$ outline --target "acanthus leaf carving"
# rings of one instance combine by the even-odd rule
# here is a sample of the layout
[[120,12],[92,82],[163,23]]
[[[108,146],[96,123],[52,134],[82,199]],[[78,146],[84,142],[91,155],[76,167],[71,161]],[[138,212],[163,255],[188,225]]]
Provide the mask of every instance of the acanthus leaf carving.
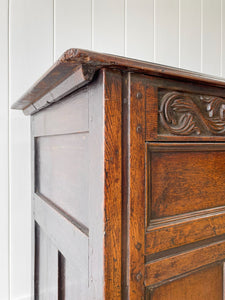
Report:
[[225,99],[219,97],[207,96],[202,96],[190,94],[186,94],[179,92],[172,91],[174,92],[168,92],[164,94],[161,100],[161,104],[159,113],[161,122],[164,128],[164,129],[168,130],[170,134],[182,136],[207,134],[214,135],[225,135]]

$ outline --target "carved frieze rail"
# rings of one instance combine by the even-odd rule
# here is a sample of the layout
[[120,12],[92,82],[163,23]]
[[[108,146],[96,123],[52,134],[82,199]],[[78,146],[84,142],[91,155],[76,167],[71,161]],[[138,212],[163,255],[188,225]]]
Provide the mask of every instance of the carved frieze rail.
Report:
[[159,134],[167,134],[181,136],[203,136],[214,135],[221,136],[225,135],[225,99],[220,97],[184,93],[175,91],[165,91],[160,93],[159,124]]

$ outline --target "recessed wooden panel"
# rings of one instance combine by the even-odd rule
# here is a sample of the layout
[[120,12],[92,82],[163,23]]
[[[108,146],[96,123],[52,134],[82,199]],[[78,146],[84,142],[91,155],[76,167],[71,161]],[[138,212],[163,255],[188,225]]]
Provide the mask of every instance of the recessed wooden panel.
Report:
[[88,298],[88,268],[82,268],[80,269],[73,265],[69,260],[65,259],[65,298],[63,299],[69,300],[73,300],[77,298],[77,299],[82,300],[87,300]]
[[88,149],[88,133],[73,134],[40,137],[36,138],[36,191],[47,198],[80,223],[88,227],[88,199],[89,195],[88,174],[89,170]]
[[73,264],[70,260],[66,258],[59,252],[58,259],[58,299],[63,300],[63,299],[70,300],[78,299],[81,300],[85,300],[89,299],[88,292],[89,294],[88,277],[88,266],[84,266],[80,268],[76,265]]
[[58,299],[58,250],[49,238],[41,228],[36,223],[36,234],[35,238],[36,246],[36,258],[35,267],[36,271],[35,278],[35,288],[36,296],[40,299],[50,299],[54,300]]
[[203,144],[199,145],[189,144],[159,144],[156,146],[149,144],[149,151],[148,162],[149,170],[148,174],[149,178],[148,181],[149,189],[148,200],[150,220],[159,218],[172,216],[211,208],[225,205],[225,200],[224,196],[225,192],[225,149],[224,145],[212,145]]
[[186,277],[179,279],[168,284],[163,285],[155,289],[151,292],[147,298],[149,300],[207,300],[205,299],[214,300],[222,300],[223,282],[222,283],[223,274],[222,265],[217,265],[192,274]]
[[88,97],[88,88],[84,88],[76,92],[71,94],[60,101],[55,103],[54,105],[48,106],[45,110],[41,110],[40,112],[33,115],[31,121],[32,122],[33,134],[35,136],[39,136],[65,134],[69,134],[77,132],[87,132],[89,129],[89,120],[88,122],[89,115],[88,104],[89,106]]

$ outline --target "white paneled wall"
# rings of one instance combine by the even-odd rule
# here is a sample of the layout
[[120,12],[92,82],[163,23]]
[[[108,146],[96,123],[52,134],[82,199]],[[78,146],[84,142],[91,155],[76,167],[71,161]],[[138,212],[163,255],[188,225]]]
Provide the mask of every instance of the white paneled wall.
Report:
[[101,0],[93,0],[92,3],[92,35],[92,46],[96,51],[107,52],[119,55],[124,55],[125,43],[124,44],[125,34],[125,2],[122,0],[107,1]]
[[1,96],[0,119],[0,213],[1,211],[0,220],[0,237],[1,241],[0,252],[0,299],[3,300],[8,299],[9,293],[9,248],[8,221],[9,223],[8,214],[8,148],[8,88],[8,0],[1,0],[0,3],[0,69],[0,86]]
[[221,0],[221,53],[220,57],[221,65],[221,71],[220,76],[225,77],[225,0]]
[[91,49],[92,41],[92,4],[91,0],[73,1],[75,0],[55,0],[54,5],[54,55],[55,53],[54,59],[56,59],[66,50],[78,44],[80,48],[87,49]]
[[202,15],[202,72],[211,74],[216,75],[221,75],[221,44],[222,43],[221,38],[222,22],[221,17],[221,8],[222,0],[203,0]]
[[31,299],[31,245],[30,160],[29,119],[20,112],[10,110],[9,107],[66,49],[73,47],[89,49],[121,55],[170,65],[220,76],[225,76],[225,0],[82,0],[0,0],[0,76],[1,98],[0,121],[0,180],[1,184],[0,195],[0,209],[1,213],[0,224],[1,247],[0,264],[0,300]]
[[126,4],[125,9],[125,36],[124,41],[125,55],[129,57],[149,61],[154,61],[154,20],[155,22],[154,13],[154,0],[139,0],[137,9],[137,0],[129,0],[124,4]]
[[168,65],[179,66],[179,0],[172,0],[168,1],[162,0],[155,0],[155,11],[154,15],[155,21],[155,29],[154,27],[155,35],[154,43],[155,51],[155,61],[159,62],[159,63]]
[[[30,197],[31,191],[30,186],[31,182],[30,177],[30,142],[29,135],[30,129],[29,118],[25,118],[19,111],[10,111],[10,208],[9,212],[10,218],[10,299],[30,299],[31,289],[31,205]],[[53,62],[53,4],[52,0],[10,0],[9,23],[9,69],[10,105],[39,77],[50,67]]]
[[201,70],[201,18],[201,0],[180,0],[180,25],[179,29],[180,39],[180,46],[179,50],[180,54],[180,67],[184,68],[188,68],[192,70],[200,72]]
[[222,0],[221,3],[221,35],[221,57],[220,55],[221,63],[221,76],[225,77],[225,0]]

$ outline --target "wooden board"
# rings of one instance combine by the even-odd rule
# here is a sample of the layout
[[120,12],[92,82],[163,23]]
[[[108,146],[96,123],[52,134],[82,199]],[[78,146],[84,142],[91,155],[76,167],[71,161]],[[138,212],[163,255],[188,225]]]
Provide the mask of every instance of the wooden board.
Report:
[[[88,228],[89,223],[88,218],[88,199],[89,195],[88,182],[88,133],[78,133],[74,134],[71,134],[40,137],[36,138],[36,192],[42,195],[59,207],[78,222],[79,222]],[[74,178],[78,178],[75,181]]]
[[[38,272],[36,277],[35,288],[35,294],[38,299],[47,299],[58,300],[58,251],[56,247],[51,243],[51,241],[42,229],[36,223],[36,268],[38,265]],[[37,268],[36,271],[37,273]]]
[[149,300],[191,300],[203,300],[207,299],[214,300],[221,300],[223,296],[222,294],[223,288],[223,269],[221,264],[211,267],[207,268],[203,270],[192,274],[183,278],[176,280],[171,283],[164,285],[152,290],[147,298]]
[[196,145],[192,144],[161,144],[155,150],[154,145],[149,144],[149,158],[148,162],[150,170],[149,177],[149,181],[150,191],[148,196],[149,216],[151,220],[159,218],[182,214],[225,205],[224,195],[225,191],[224,180],[225,182],[225,145],[223,151],[223,146],[213,144],[211,147],[206,144]]

